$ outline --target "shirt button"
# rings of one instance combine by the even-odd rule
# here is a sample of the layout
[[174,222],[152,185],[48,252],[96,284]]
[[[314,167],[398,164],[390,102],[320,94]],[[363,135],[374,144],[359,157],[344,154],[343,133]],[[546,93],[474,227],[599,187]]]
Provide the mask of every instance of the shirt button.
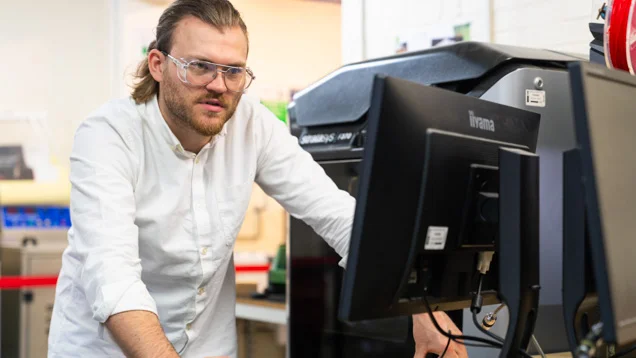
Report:
[[206,248],[205,246],[201,251],[202,255],[206,255],[208,250],[207,246]]
[[198,164],[200,160],[200,159],[198,156],[195,160],[195,164],[196,162]]
[[191,330],[192,326],[191,323],[188,323],[186,326],[186,330]]
[[201,295],[205,292],[205,289],[202,287],[201,286],[198,290],[198,294]]

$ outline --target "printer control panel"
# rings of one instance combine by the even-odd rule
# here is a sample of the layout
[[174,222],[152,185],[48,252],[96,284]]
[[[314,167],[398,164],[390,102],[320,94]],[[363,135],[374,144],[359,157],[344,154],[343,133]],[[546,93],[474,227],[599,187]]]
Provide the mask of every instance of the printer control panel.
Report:
[[345,149],[362,149],[366,141],[366,128],[349,127],[345,128],[332,127],[330,128],[313,128],[309,129],[305,128],[300,134],[298,139],[301,146],[306,149],[328,148],[332,149],[335,147]]

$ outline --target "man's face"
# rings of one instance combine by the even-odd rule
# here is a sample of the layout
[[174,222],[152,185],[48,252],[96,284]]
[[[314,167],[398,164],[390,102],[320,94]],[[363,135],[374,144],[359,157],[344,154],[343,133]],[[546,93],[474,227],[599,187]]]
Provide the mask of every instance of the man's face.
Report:
[[[231,118],[235,111],[242,94],[227,90],[222,73],[219,73],[214,81],[204,87],[197,87],[181,81],[178,75],[179,70],[170,59],[166,58],[163,79],[160,84],[160,93],[172,118],[178,122],[174,124],[185,126],[204,136],[213,136],[219,133],[227,121]],[[179,22],[173,34],[171,56],[177,59],[194,60],[202,60],[225,65],[244,67],[247,59],[247,39],[240,27],[226,29],[222,32],[210,25],[194,17],[187,17]]]

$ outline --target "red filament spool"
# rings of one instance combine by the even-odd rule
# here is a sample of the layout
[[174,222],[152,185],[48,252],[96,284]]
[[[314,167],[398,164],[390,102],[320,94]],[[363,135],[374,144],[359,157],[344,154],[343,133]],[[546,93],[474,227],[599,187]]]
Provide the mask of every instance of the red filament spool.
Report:
[[630,52],[632,47],[631,43],[636,37],[631,35],[634,29],[632,22],[636,20],[632,15],[636,7],[634,6],[635,0],[611,0],[607,8],[607,18],[605,24],[605,40],[604,42],[606,59],[606,63],[609,68],[618,69],[625,71],[630,71],[630,67],[635,67],[631,63],[632,57],[636,58],[636,47],[633,57]]

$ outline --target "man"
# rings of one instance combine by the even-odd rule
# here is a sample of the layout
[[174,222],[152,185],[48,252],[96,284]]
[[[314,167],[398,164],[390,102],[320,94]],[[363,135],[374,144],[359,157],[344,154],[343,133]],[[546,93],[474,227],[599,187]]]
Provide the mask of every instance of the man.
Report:
[[[151,44],[147,58],[138,69],[139,80],[130,99],[109,102],[89,116],[77,130],[71,157],[71,211],[73,226],[69,233],[69,247],[64,251],[49,339],[49,357],[203,357],[236,355],[235,292],[233,245],[246,211],[254,180],[290,213],[311,225],[342,257],[346,257],[355,200],[344,191],[340,191],[289,133],[286,127],[254,99],[242,95],[255,76],[246,66],[248,51],[248,32],[239,14],[227,0],[176,0],[159,19],[156,41]],[[419,328],[418,354],[443,351],[448,340],[430,329],[424,315],[414,325]],[[446,357],[456,357],[464,348],[453,342]],[[444,328],[459,333],[445,315],[439,315]]]

